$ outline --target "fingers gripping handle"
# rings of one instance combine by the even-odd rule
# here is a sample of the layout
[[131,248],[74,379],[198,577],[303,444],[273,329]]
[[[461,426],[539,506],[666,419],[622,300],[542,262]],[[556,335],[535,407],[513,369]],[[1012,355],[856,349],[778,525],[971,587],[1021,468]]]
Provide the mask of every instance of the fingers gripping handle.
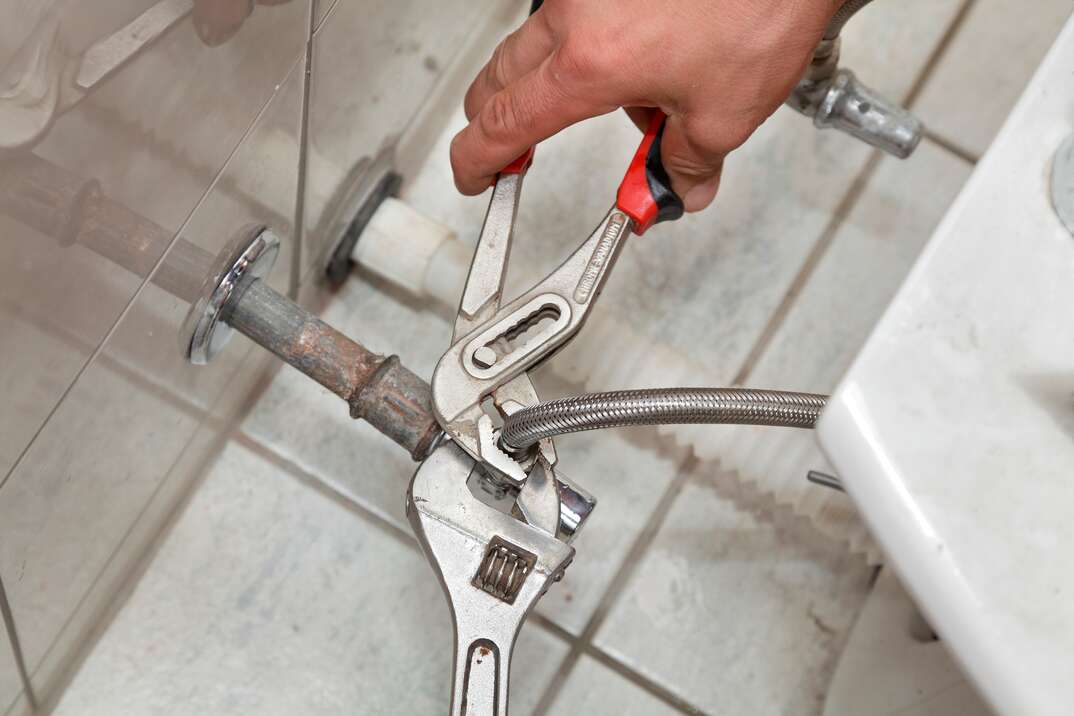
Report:
[[684,213],[684,203],[672,188],[670,179],[661,161],[661,142],[667,116],[661,111],[655,110],[640,145],[618,189],[617,206],[633,220],[635,234],[640,235],[657,222],[679,219]]
[[519,174],[525,173],[531,165],[534,157],[534,148],[530,147],[529,149],[505,167],[499,173],[500,175]]

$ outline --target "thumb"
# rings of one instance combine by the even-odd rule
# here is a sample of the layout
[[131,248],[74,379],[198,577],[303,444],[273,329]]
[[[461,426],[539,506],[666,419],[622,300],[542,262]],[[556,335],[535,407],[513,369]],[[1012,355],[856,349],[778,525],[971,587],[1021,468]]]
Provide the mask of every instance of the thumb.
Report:
[[669,115],[665,125],[661,146],[661,159],[671,181],[673,190],[682,198],[686,212],[698,212],[711,204],[718,191],[725,153],[715,150],[708,150],[691,140],[685,130],[683,117]]

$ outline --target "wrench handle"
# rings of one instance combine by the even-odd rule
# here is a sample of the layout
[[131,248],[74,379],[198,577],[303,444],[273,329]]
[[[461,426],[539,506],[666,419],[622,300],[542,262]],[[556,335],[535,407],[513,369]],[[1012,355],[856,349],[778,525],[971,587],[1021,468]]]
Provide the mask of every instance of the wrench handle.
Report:
[[492,640],[480,638],[472,640],[464,650],[461,641],[456,653],[456,658],[451,712],[452,716],[505,716],[508,712],[508,703],[510,664],[511,653],[504,654]]

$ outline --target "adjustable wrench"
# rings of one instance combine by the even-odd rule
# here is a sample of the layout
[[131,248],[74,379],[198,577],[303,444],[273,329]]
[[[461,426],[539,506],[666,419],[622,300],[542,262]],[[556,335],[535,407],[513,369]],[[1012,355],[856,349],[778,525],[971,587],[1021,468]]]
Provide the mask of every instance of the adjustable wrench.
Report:
[[[466,484],[478,464],[458,446],[448,441],[436,450],[416,471],[407,493],[407,516],[448,597],[455,630],[455,646],[451,716],[505,716],[508,712],[510,662],[516,637],[524,620],[551,583],[559,580],[575,554],[573,548],[543,531],[477,500]],[[541,459],[532,469],[530,479],[555,479],[548,464]]]

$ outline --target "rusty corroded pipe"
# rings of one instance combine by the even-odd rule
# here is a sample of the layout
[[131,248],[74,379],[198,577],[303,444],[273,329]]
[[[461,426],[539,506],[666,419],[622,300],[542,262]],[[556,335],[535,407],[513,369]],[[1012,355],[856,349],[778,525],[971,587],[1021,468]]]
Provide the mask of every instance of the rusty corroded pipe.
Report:
[[407,450],[415,460],[423,460],[438,442],[442,432],[431,411],[431,390],[426,382],[404,367],[396,356],[385,357],[372,352],[306,311],[259,280],[254,280],[223,311],[221,318],[228,324],[346,401],[352,417],[365,420]]
[[[171,243],[174,233],[138,214],[122,204],[104,196],[97,181],[85,179],[31,153],[4,161],[0,166],[0,211],[55,239],[63,246],[78,244],[104,257],[143,278],[147,277]],[[189,303],[197,299],[205,277],[212,269],[214,255],[179,237],[164,263],[152,278],[154,284]]]
[[[396,356],[385,357],[372,353],[257,279],[242,288],[221,312],[223,321],[347,401],[352,418],[365,420],[407,450],[415,460],[424,460],[443,434],[431,411],[431,393],[427,383],[402,365]],[[0,163],[0,211],[66,245],[79,244],[144,278],[152,274],[152,283],[192,305],[199,298],[206,278],[213,272],[214,255],[181,237],[172,245],[173,233],[103,195],[96,180],[87,180],[31,153]],[[157,271],[152,270],[169,246],[167,257]]]

